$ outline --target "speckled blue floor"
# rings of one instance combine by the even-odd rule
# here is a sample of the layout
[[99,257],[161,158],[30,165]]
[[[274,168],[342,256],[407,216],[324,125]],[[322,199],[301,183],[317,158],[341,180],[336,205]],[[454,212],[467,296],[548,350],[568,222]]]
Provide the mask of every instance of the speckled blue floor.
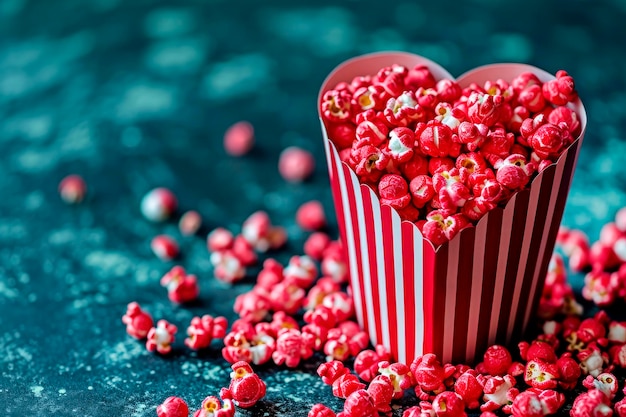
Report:
[[[232,319],[233,297],[251,287],[252,278],[230,289],[213,280],[203,238],[182,238],[182,264],[201,279],[201,301],[190,309],[171,306],[157,280],[170,266],[154,258],[149,251],[149,239],[159,232],[178,233],[175,224],[153,225],[140,218],[139,199],[151,187],[166,186],[175,190],[184,209],[198,209],[207,221],[207,230],[219,225],[235,229],[253,210],[264,209],[290,232],[290,248],[275,255],[283,262],[302,249],[303,234],[295,227],[293,215],[300,202],[320,198],[330,214],[332,205],[316,111],[317,91],[326,74],[344,59],[366,52],[392,48],[423,54],[458,74],[479,65],[501,61],[527,62],[553,72],[563,67],[575,77],[590,120],[564,219],[565,225],[582,228],[595,238],[601,225],[626,203],[626,27],[626,1],[608,1],[502,2],[486,0],[447,2],[300,1],[288,4],[280,1],[128,0],[0,0],[0,399],[0,411],[5,415],[153,416],[156,405],[169,395],[181,395],[196,409],[203,398],[229,382],[228,369],[217,348],[199,356],[182,348],[182,335],[172,358],[164,359],[151,354],[125,334],[120,319],[128,302],[136,299],[157,318],[165,317],[184,328],[194,314],[225,314]],[[268,385],[268,396],[257,409],[240,415],[305,416],[311,405],[320,401],[339,409],[340,404],[315,375],[315,361],[295,371],[260,369]],[[288,185],[277,175],[276,164],[280,150],[293,143],[311,150],[319,160],[314,179],[303,185]],[[250,156],[237,160],[225,157],[221,145],[222,133],[233,121],[249,119],[256,127],[258,145]],[[55,189],[60,179],[70,173],[81,173],[90,185],[88,201],[74,208],[62,204]]]

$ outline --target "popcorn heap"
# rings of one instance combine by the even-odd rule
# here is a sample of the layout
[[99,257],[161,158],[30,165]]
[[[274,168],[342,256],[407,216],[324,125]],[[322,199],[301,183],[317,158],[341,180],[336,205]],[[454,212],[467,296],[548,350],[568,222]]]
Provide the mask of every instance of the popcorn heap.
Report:
[[381,203],[395,208],[403,220],[415,222],[425,237],[437,246],[451,239],[462,229],[476,222],[489,211],[504,203],[517,191],[524,189],[537,174],[556,161],[560,155],[581,133],[580,117],[567,105],[578,99],[572,78],[564,71],[557,72],[556,79],[543,83],[533,73],[525,72],[509,82],[500,79],[486,82],[483,86],[472,84],[464,89],[452,79],[437,80],[425,65],[411,69],[398,65],[382,68],[375,76],[358,76],[349,83],[342,82],[322,95],[321,113],[330,138],[338,149],[341,160],[353,169],[362,183],[370,186],[379,196]]

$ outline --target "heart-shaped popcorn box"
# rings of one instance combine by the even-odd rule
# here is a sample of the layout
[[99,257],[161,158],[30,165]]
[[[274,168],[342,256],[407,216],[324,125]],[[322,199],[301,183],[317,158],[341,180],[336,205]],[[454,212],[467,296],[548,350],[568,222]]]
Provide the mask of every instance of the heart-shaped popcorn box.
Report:
[[[539,173],[525,189],[516,193],[505,204],[490,211],[473,227],[465,228],[451,240],[436,248],[425,238],[414,223],[402,220],[394,208],[381,203],[375,192],[368,186],[360,183],[354,171],[342,161],[321,117],[321,121],[332,191],[341,239],[346,250],[350,279],[358,322],[368,333],[373,344],[382,344],[389,349],[396,360],[407,364],[425,353],[435,353],[442,362],[476,363],[487,347],[495,343],[509,345],[523,334],[538,304],[586,127],[586,114],[582,103],[578,100],[569,106],[580,116],[582,132],[554,163]],[[322,85],[318,105],[324,92],[341,82],[350,82],[355,76],[376,74],[381,68],[397,64],[410,68],[425,64],[437,80],[453,77],[439,65],[418,55],[398,52],[385,52],[360,56],[344,62],[331,72]],[[532,72],[543,82],[554,79],[553,75],[535,67],[522,64],[494,64],[472,70],[455,79],[463,88],[475,83],[482,85],[488,80],[504,79],[509,82],[522,72]]]

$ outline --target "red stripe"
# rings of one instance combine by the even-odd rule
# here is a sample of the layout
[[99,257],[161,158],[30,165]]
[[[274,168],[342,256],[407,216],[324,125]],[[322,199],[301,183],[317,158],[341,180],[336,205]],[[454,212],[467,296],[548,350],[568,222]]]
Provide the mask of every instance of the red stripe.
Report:
[[480,242],[476,241],[475,245],[484,245],[485,249],[484,256],[483,283],[483,292],[481,300],[481,310],[479,320],[476,355],[481,356],[489,345],[489,331],[497,269],[503,213],[502,209],[495,209],[487,214],[487,233],[485,242]]
[[423,349],[424,353],[432,353],[434,350],[435,315],[434,314],[435,280],[435,270],[436,254],[429,240],[423,239],[423,299],[424,321],[424,344]]
[[[396,315],[397,303],[395,293],[395,276],[394,255],[393,251],[395,242],[394,241],[392,225],[392,217],[391,208],[387,206],[381,206],[381,220],[383,231],[384,257],[387,303],[389,311],[389,323],[390,349],[394,358],[397,358],[398,352],[398,331],[397,324],[395,319]],[[404,329],[399,330],[404,332]]]
[[356,260],[356,270],[352,276],[352,282],[358,283],[361,299],[358,301],[361,307],[362,321],[362,326],[367,333],[369,330],[369,321],[367,315],[366,301],[364,295],[362,265],[362,249],[360,243],[360,236],[361,232],[357,214],[357,204],[362,204],[360,200],[357,203],[357,197],[355,194],[354,183],[354,179],[350,174],[350,169],[344,165],[343,170],[346,180],[349,205],[351,213],[351,221],[353,230]]
[[[346,226],[345,224],[346,220],[343,205],[339,179],[338,176],[339,175],[338,171],[339,167],[336,163],[338,160],[338,154],[334,145],[327,139],[328,146],[331,156],[329,170],[331,171],[330,182],[334,203],[338,226],[341,239],[345,244],[346,240]],[[348,260],[346,245],[343,244],[345,259]]]
[[530,198],[529,205],[534,205],[536,209],[534,220],[531,230],[531,235],[526,269],[523,278],[523,283],[520,295],[520,301],[513,331],[513,335],[519,337],[523,334],[523,322],[527,306],[532,302],[530,294],[535,268],[538,263],[538,253],[540,248],[549,207],[550,195],[555,169],[549,166],[533,184]]
[[509,242],[501,242],[508,245],[508,251],[506,259],[505,279],[502,296],[501,308],[498,315],[499,319],[496,339],[496,343],[505,344],[507,337],[509,320],[511,312],[512,303],[517,275],[518,268],[524,267],[520,265],[520,258],[528,209],[529,195],[529,191],[525,190],[517,193],[513,201],[508,204],[514,204],[514,211],[504,213],[513,216],[511,233]]
[[458,263],[456,303],[456,308],[454,322],[454,326],[455,332],[454,337],[452,363],[465,363],[468,358],[466,358],[466,347],[469,323],[468,321],[470,308],[473,268],[473,260],[475,247],[473,247],[475,239],[475,228],[472,227],[462,232],[459,240],[460,246]]
[[406,344],[406,353],[407,357],[405,362],[409,363],[413,361],[414,357],[416,338],[415,334],[417,329],[416,318],[415,279],[415,274],[414,270],[415,262],[415,252],[413,236],[415,225],[408,222],[403,222],[401,226],[403,247],[402,248],[403,259],[402,259],[404,282],[404,301]]
[[[366,235],[371,238],[368,239],[368,255],[370,270],[372,293],[372,297],[374,305],[374,311],[380,311],[380,295],[378,285],[377,251],[376,240],[372,237],[381,231],[375,231],[372,203],[372,191],[364,186],[361,189],[363,198],[364,212],[364,216],[366,228]],[[381,318],[379,315],[378,319],[374,319],[376,340],[371,343],[382,343],[382,337]]]
[[[473,249],[472,253],[473,257],[472,286],[472,297],[470,307],[472,314],[468,323],[468,336],[466,354],[466,363],[475,363],[476,350],[478,341],[478,334],[480,321],[481,307],[484,296],[484,267],[486,246],[488,227],[488,222],[480,222],[475,229],[474,241],[468,243]],[[480,245],[475,246],[475,242],[481,242]]]

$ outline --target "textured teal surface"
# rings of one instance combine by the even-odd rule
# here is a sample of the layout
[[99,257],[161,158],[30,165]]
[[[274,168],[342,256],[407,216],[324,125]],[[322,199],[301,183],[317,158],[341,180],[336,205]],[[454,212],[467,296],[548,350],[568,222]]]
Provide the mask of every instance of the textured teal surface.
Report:
[[[290,248],[275,254],[284,263],[291,254],[301,253],[304,236],[294,224],[294,211],[301,202],[320,198],[330,214],[332,205],[316,109],[317,90],[327,73],[342,60],[361,53],[390,49],[413,51],[441,63],[454,75],[483,64],[505,61],[525,62],[553,72],[564,68],[573,75],[588,112],[589,124],[564,219],[564,225],[583,228],[595,239],[601,225],[626,203],[626,53],[626,1],[545,1],[503,2],[484,0],[441,2],[304,1],[104,0],[0,0],[0,256],[0,411],[7,415],[154,416],[156,405],[169,395],[181,395],[193,407],[228,383],[228,368],[219,353],[219,344],[200,356],[183,348],[180,333],[175,354],[165,359],[148,353],[141,344],[126,336],[120,319],[128,302],[137,300],[157,318],[168,318],[183,330],[194,314],[223,314],[233,319],[232,300],[252,286],[252,276],[232,288],[215,282],[203,238],[181,238],[183,254],[180,263],[199,276],[202,288],[200,303],[189,308],[172,306],[157,281],[171,266],[153,258],[148,247],[151,237],[164,231],[178,236],[176,224],[154,225],[140,218],[139,199],[151,188],[164,185],[176,191],[183,209],[197,209],[205,217],[207,230],[221,225],[235,230],[253,210],[264,209],[290,232]],[[256,408],[240,415],[304,416],[313,403],[324,402],[338,410],[341,405],[315,375],[316,360],[294,371],[263,368],[259,371],[268,384],[268,397]],[[312,151],[319,162],[312,180],[302,185],[286,185],[276,170],[279,151],[294,143]],[[257,145],[252,154],[241,159],[227,158],[221,145],[223,131],[233,122],[248,119],[256,127]],[[70,173],[82,174],[90,187],[86,203],[72,208],[61,203],[56,190],[59,179]]]

